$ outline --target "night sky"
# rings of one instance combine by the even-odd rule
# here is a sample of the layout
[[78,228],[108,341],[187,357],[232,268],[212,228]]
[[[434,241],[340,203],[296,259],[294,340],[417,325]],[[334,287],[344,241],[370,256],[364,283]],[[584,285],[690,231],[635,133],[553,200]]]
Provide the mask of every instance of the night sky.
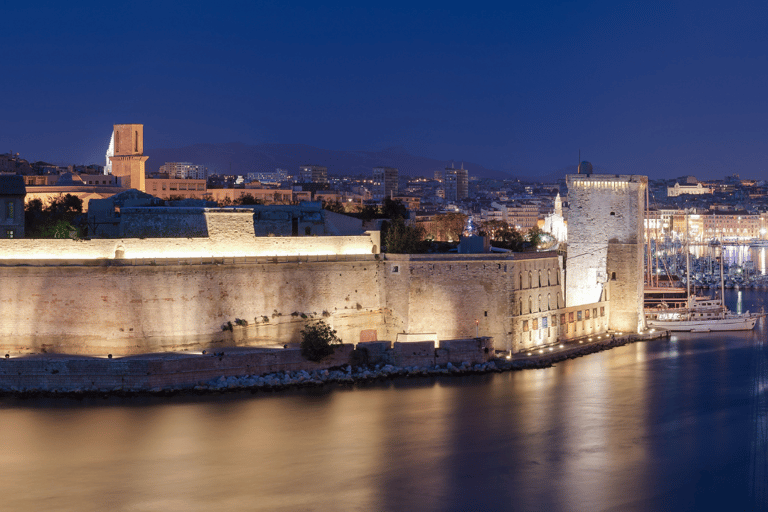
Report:
[[768,2],[558,2],[462,3],[376,2],[289,4],[282,2],[97,2],[20,2],[2,8],[0,95],[0,152],[18,152],[27,159],[66,163],[102,163],[113,123],[144,123],[146,148],[179,147],[198,142],[301,143],[328,149],[373,150],[400,145],[413,154],[446,160],[469,161],[517,175],[544,175],[577,164],[579,151],[601,171],[667,177],[691,174],[707,179],[737,173],[744,177],[765,178],[768,149]]

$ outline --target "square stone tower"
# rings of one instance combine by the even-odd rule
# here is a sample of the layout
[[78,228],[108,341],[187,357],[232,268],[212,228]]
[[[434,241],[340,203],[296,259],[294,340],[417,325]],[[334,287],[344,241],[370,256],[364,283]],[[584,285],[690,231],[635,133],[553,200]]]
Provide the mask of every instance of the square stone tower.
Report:
[[577,174],[566,176],[570,206],[567,223],[568,249],[566,267],[566,307],[593,303],[607,299],[610,303],[609,328],[620,331],[635,332],[645,329],[643,309],[644,289],[643,275],[644,259],[644,207],[648,180],[646,176],[620,175]]
[[143,155],[143,124],[115,124],[113,133],[114,141],[114,156],[109,157],[112,163],[112,173],[119,181],[121,187],[138,189],[143,192],[145,191],[145,163],[148,157]]

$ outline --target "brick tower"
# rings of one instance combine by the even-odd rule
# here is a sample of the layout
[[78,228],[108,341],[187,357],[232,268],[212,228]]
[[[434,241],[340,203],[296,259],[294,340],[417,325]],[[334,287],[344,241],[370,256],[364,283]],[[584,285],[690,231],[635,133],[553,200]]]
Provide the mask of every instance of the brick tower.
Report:
[[145,191],[145,163],[148,157],[143,155],[143,124],[116,124],[113,131],[114,143],[114,156],[109,157],[112,163],[112,173],[119,181],[121,187],[137,189],[143,192]]

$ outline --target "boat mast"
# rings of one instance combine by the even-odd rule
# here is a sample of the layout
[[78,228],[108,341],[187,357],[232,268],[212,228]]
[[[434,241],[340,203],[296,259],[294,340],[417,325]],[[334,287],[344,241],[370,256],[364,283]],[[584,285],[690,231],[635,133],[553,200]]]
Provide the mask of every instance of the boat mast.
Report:
[[686,254],[686,286],[687,296],[690,304],[691,291],[690,286],[691,279],[690,272],[690,262],[689,239],[689,218],[688,211],[686,211],[686,242],[685,246]]
[[645,236],[647,249],[646,256],[646,282],[649,287],[653,286],[652,279],[652,263],[651,248],[650,227],[649,196],[648,187],[646,187],[645,220]]
[[720,288],[721,294],[721,306],[723,311],[725,311],[724,292],[723,260],[724,256],[724,246],[721,239],[720,250],[721,248],[720,255],[720,280],[721,290]]

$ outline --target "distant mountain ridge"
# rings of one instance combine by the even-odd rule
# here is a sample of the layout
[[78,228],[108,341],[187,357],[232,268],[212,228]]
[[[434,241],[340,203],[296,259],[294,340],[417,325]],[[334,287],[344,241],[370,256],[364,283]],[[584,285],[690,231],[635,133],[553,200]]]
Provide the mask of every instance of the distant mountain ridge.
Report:
[[[200,143],[180,148],[146,149],[144,154],[149,157],[146,166],[148,171],[155,171],[166,162],[176,162],[183,161],[206,166],[211,173],[242,175],[252,172],[272,172],[277,168],[285,169],[290,173],[296,173],[300,165],[320,165],[328,167],[329,175],[361,175],[371,174],[373,167],[383,166],[399,168],[400,175],[432,177],[435,171],[450,167],[452,160],[441,160],[411,155],[403,147],[392,147],[377,151],[356,151],[328,150],[301,144],[265,144],[249,145],[235,142],[218,144]],[[470,162],[453,161],[454,166],[458,168],[463,164],[471,177],[511,179],[512,174],[487,168]]]

